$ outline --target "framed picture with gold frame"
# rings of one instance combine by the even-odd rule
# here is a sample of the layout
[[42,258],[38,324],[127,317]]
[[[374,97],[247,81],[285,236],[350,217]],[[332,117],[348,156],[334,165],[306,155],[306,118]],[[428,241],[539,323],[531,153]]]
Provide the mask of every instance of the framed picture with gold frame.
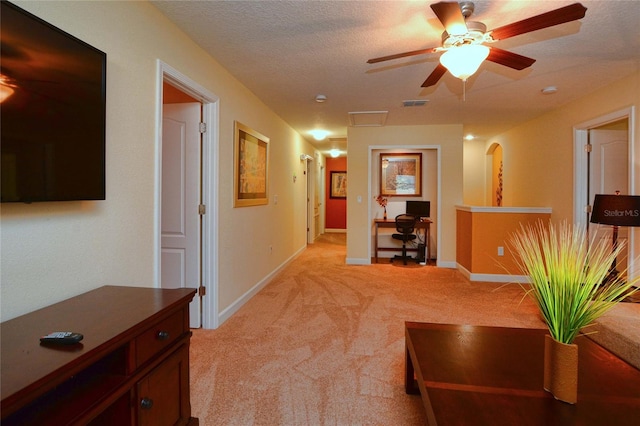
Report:
[[269,151],[269,138],[240,123],[235,120],[234,125],[234,207],[240,207],[262,205],[268,204],[268,173]]
[[422,162],[422,153],[380,153],[380,162],[381,170],[380,174],[381,196],[397,196],[410,197],[422,195],[422,182],[421,178]]
[[330,171],[330,198],[346,198],[347,182],[347,171]]

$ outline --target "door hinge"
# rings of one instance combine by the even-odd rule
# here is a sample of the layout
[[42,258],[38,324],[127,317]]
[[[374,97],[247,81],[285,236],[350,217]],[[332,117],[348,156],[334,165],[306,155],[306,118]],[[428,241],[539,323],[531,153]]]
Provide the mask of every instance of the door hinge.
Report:
[[201,297],[206,295],[206,287],[202,286],[201,285],[198,289],[198,296],[200,296]]
[[202,122],[200,122],[199,125],[199,131],[200,133],[204,133],[208,130],[207,129],[206,123]]
[[206,205],[202,204],[199,204],[198,207],[198,213],[199,215],[203,215],[206,214]]
[[592,152],[592,145],[590,144],[586,144],[584,147],[584,151],[588,153]]

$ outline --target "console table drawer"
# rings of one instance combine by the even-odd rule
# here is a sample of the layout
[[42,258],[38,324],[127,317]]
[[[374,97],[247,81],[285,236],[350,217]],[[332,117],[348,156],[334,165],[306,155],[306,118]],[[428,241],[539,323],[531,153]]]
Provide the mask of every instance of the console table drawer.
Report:
[[136,353],[136,365],[139,366],[163,349],[169,346],[185,332],[184,310],[181,310],[151,327],[146,331],[138,336],[135,341]]

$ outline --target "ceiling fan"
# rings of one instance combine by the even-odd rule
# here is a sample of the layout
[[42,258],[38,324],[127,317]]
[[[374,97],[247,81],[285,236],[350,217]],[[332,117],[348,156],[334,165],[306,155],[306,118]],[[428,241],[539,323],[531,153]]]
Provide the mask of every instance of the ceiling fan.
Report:
[[470,76],[474,74],[485,59],[492,62],[518,70],[524,69],[532,65],[536,60],[492,46],[486,46],[485,43],[491,43],[526,33],[584,18],[587,9],[579,2],[516,22],[488,31],[484,23],[466,20],[472,15],[475,7],[473,2],[459,2],[441,2],[429,5],[446,30],[442,34],[442,45],[438,47],[417,50],[370,59],[366,62],[370,64],[406,57],[430,53],[444,52],[440,58],[440,62],[424,82],[421,87],[429,87],[435,85],[447,71],[464,81]]

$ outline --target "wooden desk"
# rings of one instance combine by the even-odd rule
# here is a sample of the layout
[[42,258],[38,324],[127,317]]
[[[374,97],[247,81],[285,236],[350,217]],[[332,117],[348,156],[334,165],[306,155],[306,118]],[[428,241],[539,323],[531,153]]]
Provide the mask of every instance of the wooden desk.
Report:
[[[189,304],[196,291],[192,289],[162,289],[106,286],[11,320],[1,323],[1,425],[155,425],[197,425],[199,420],[192,418],[189,394],[189,345],[191,334],[189,327]],[[47,346],[39,344],[39,337],[54,331],[67,331],[81,332],[85,337],[80,343],[68,346]]]
[[[374,222],[375,234],[374,243],[375,263],[378,263],[378,251],[400,251],[402,248],[394,247],[379,247],[379,228],[391,228],[396,229],[395,220],[383,219],[375,219]],[[416,223],[416,230],[423,229],[425,234],[426,256],[425,262],[428,263],[430,259],[430,224],[433,222],[429,219],[424,219]],[[407,248],[407,251],[412,251],[417,252],[417,249],[413,248]]]
[[445,425],[537,426],[558,425],[636,425],[640,416],[640,371],[622,360],[585,336],[576,339],[579,349],[578,403],[573,405],[555,400],[551,394],[543,390],[543,361],[545,329],[524,329],[406,322],[406,364],[405,387],[408,394],[421,394],[430,426]]

